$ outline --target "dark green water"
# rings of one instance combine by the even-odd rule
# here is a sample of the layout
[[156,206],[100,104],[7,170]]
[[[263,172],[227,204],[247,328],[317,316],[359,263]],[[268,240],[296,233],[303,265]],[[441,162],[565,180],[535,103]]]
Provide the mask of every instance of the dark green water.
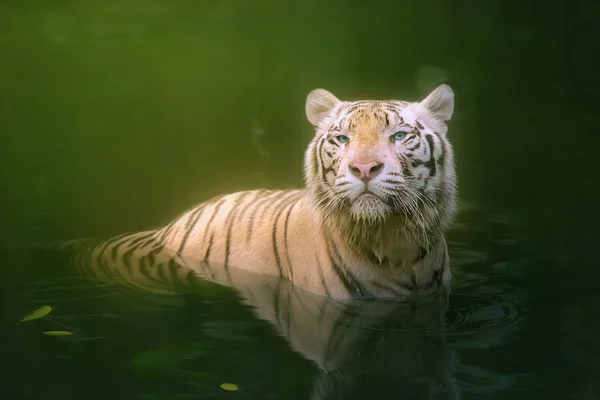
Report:
[[[218,193],[258,187],[284,188],[302,185],[301,162],[312,131],[304,116],[304,100],[311,88],[324,87],[343,99],[372,98],[419,99],[430,86],[446,80],[456,92],[456,111],[448,132],[455,148],[462,210],[449,236],[454,282],[447,304],[438,299],[415,299],[398,304],[379,302],[344,304],[314,298],[282,286],[267,291],[257,313],[232,290],[204,284],[169,297],[129,293],[64,275],[64,259],[2,249],[3,278],[0,285],[3,301],[0,392],[8,399],[172,399],[197,398],[276,399],[386,399],[600,399],[600,264],[598,260],[600,169],[596,154],[600,144],[598,63],[600,59],[599,4],[592,1],[518,1],[334,2],[151,1],[0,1],[0,8],[0,241],[12,245],[45,240],[109,235],[161,226],[190,206]],[[19,324],[21,317],[43,304],[52,304],[53,312],[44,319]],[[69,337],[44,337],[43,331],[58,329],[75,332]],[[238,392],[226,392],[218,386],[225,381],[237,384]]]

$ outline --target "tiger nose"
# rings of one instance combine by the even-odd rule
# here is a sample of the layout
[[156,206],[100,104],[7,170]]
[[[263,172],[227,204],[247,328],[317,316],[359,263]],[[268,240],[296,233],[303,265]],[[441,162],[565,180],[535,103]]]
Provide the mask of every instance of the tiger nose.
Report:
[[368,163],[352,163],[349,167],[352,174],[365,182],[367,182],[372,179],[380,173],[383,169],[383,163],[373,161]]

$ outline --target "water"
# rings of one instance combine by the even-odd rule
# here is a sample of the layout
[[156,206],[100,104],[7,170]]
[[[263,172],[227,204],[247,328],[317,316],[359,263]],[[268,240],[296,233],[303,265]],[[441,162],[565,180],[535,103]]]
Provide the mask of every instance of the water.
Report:
[[[288,5],[264,2],[109,1],[94,4],[87,2],[0,2],[0,206],[0,239],[3,246],[1,345],[4,366],[0,392],[10,399],[130,398],[149,399],[205,398],[274,399],[340,398],[600,399],[600,338],[597,241],[600,167],[595,153],[600,143],[597,94],[600,86],[595,67],[600,58],[596,2],[506,3],[433,1],[409,4],[307,1]],[[40,240],[110,235],[162,226],[187,207],[218,193],[257,187],[284,188],[302,185],[301,161],[311,133],[304,116],[304,99],[310,90],[321,85],[342,98],[420,98],[428,87],[446,78],[456,93],[456,112],[449,130],[460,180],[461,213],[449,236],[454,281],[448,298],[416,298],[398,302],[358,302],[342,304],[302,293],[280,282],[256,283],[254,303],[235,291],[208,284],[170,288],[170,295],[135,293],[66,275],[64,258],[9,249]],[[45,303],[55,308],[47,318],[19,324],[24,315]],[[72,330],[68,337],[45,337],[43,330]],[[239,385],[235,393],[219,388],[224,381]]]

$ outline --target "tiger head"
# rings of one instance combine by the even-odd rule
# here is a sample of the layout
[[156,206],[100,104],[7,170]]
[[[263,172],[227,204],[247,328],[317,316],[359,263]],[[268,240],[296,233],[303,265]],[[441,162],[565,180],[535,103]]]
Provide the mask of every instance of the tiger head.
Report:
[[450,221],[454,213],[456,192],[453,150],[446,136],[447,130],[446,121],[451,118],[454,107],[454,97],[452,89],[445,84],[434,89],[422,102],[364,100],[360,101],[341,101],[325,89],[315,89],[308,95],[306,103],[306,114],[309,121],[316,129],[316,133],[306,152],[304,170],[307,187],[313,195],[316,207],[324,216],[345,215],[355,222],[362,222],[367,225],[380,225],[394,215],[400,215],[421,230],[427,231],[436,227],[443,229]]

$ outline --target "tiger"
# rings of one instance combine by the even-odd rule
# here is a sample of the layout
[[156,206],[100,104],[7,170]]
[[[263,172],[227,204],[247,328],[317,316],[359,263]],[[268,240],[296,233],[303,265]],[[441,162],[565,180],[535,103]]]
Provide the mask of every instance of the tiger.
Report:
[[[172,260],[171,268],[188,268],[208,279],[226,284],[231,268],[240,268],[254,273],[282,277],[303,289],[332,298],[387,298],[434,291],[450,283],[451,275],[445,234],[456,213],[457,189],[453,149],[447,137],[447,122],[454,112],[454,94],[449,85],[441,84],[419,102],[396,100],[372,100],[342,101],[326,89],[313,89],[306,98],[305,115],[315,132],[305,152],[303,171],[305,184],[303,188],[283,190],[258,189],[218,195],[186,211],[162,228],[120,235],[87,249],[83,260],[98,275],[118,266],[117,260],[121,259],[129,266],[132,259],[138,261],[137,271],[125,270],[122,274],[147,273],[157,256]],[[160,277],[169,272],[154,271]]]

